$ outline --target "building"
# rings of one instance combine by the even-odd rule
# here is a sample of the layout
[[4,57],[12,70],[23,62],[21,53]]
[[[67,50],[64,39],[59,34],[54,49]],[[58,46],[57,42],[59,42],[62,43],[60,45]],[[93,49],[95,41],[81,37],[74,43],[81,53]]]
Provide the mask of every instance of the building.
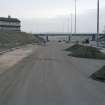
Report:
[[0,17],[0,30],[3,31],[21,31],[21,21],[19,19],[15,18],[11,18],[11,16],[8,16],[8,18],[2,17]]

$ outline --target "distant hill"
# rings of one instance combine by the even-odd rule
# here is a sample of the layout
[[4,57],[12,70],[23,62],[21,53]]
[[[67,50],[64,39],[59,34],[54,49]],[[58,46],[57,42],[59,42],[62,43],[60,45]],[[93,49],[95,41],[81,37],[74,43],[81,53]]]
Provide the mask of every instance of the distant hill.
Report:
[[28,33],[22,32],[2,32],[4,31],[0,32],[0,49],[4,49],[13,48],[18,46],[27,45],[25,44],[39,43],[41,42],[40,38],[36,37],[33,35]]

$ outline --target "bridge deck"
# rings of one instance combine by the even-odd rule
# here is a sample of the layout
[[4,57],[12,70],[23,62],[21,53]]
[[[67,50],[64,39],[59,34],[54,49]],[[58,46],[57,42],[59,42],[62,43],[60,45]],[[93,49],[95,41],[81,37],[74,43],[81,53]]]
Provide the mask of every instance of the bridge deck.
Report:
[[[59,34],[35,34],[33,35],[40,36],[70,36],[68,35],[77,36],[95,36],[97,34],[95,33],[80,33],[74,34],[75,33],[71,34],[71,33],[66,34],[68,33],[64,34],[60,33],[62,34],[57,33]],[[100,32],[100,36],[103,35],[105,35],[105,34],[101,33]]]

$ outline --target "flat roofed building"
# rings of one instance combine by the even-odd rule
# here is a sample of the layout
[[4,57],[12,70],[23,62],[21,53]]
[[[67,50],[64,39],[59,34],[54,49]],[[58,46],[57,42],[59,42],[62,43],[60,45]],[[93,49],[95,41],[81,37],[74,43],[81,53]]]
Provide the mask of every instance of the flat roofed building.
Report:
[[8,18],[2,17],[0,17],[0,30],[3,31],[21,31],[21,21],[20,20],[16,18],[11,18],[9,15]]

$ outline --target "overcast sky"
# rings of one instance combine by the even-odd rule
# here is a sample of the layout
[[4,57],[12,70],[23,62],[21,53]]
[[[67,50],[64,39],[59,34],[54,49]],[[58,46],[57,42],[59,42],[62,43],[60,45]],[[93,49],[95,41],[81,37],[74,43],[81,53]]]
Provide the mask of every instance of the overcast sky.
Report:
[[[74,13],[74,1],[76,0],[0,0],[0,16],[3,17],[7,17],[9,13],[12,17],[16,17],[21,19],[22,21],[22,28],[24,31],[37,32],[66,32],[67,18],[67,16],[71,13],[75,14]],[[95,32],[96,30],[96,12],[97,0],[77,0],[77,12],[78,14],[77,19],[78,27],[77,25],[78,31],[79,32],[88,32],[92,31]],[[105,21],[104,22],[105,17],[104,12],[105,14],[105,0],[100,0],[101,16],[101,20],[102,26],[100,23],[101,31],[104,25]],[[84,22],[87,21],[88,23],[86,28],[84,28]],[[92,28],[89,28],[90,26]],[[91,21],[90,23],[88,22]],[[84,29],[82,30],[83,27]],[[89,29],[87,30],[88,27]]]

